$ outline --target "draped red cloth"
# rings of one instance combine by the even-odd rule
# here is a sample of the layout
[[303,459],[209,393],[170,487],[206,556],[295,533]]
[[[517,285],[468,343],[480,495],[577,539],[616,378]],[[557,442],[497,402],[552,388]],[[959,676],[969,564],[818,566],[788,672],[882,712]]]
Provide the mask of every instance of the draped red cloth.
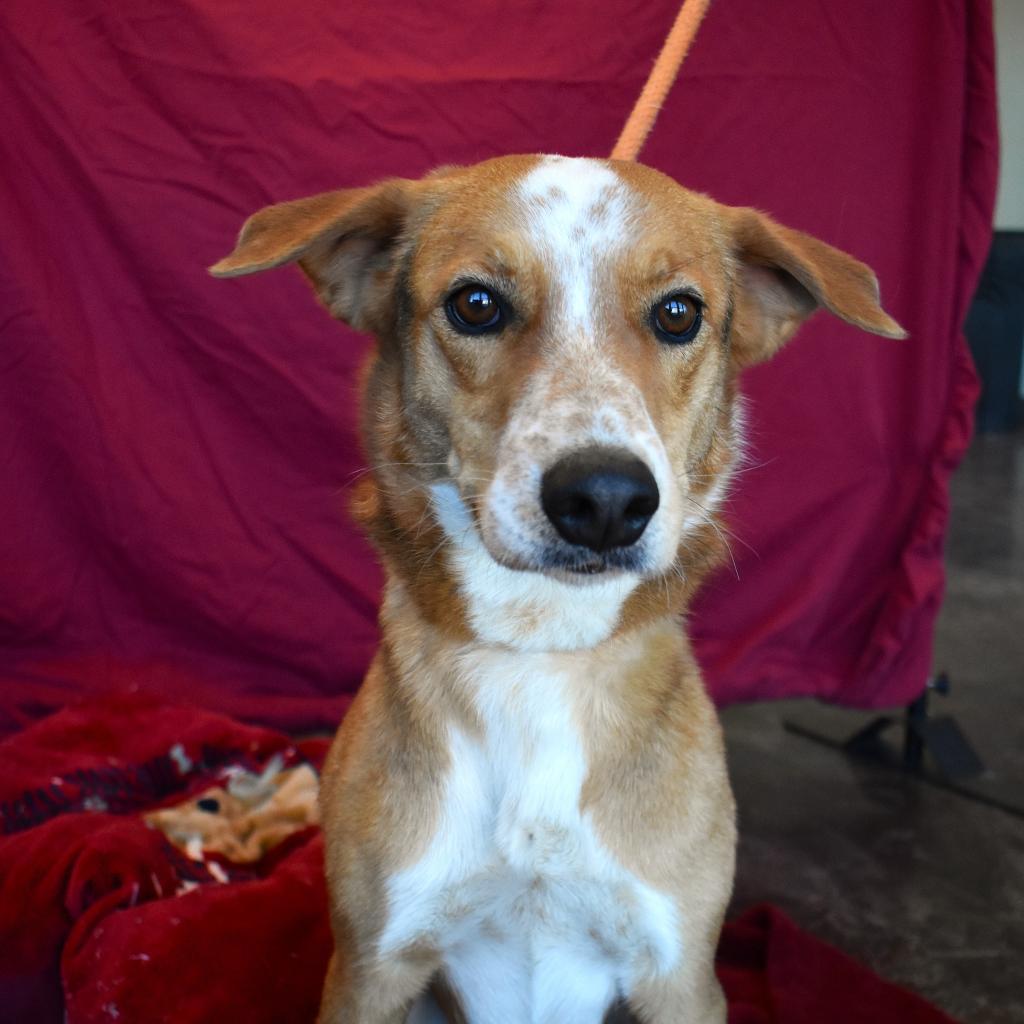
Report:
[[[326,750],[323,740],[294,745],[283,734],[234,722],[223,716],[130,694],[70,707],[0,743],[0,1024],[222,1024],[313,1024],[331,945],[322,867],[322,840],[316,828],[295,835],[256,866],[223,865],[229,881],[220,883],[201,865],[187,860],[141,820],[140,811],[157,804],[176,803],[207,788],[229,764],[258,767],[272,755],[319,764]],[[729,1024],[953,1024],[950,1019],[914,995],[885,982],[838,951],[800,930],[779,911],[766,906],[752,909],[725,927],[716,964],[729,1001]],[[187,881],[192,890],[175,895]]]
[[[374,649],[380,571],[345,512],[347,488],[362,465],[355,433],[355,373],[369,343],[328,320],[292,269],[234,283],[210,280],[203,268],[226,252],[246,214],[269,202],[513,151],[607,154],[675,13],[676,0],[461,5],[450,0],[348,4],[327,0],[4,0],[0,23],[0,730],[10,730],[78,695],[141,679],[147,688],[290,730],[335,723]],[[858,705],[895,704],[916,694],[929,671],[931,632],[942,591],[947,479],[968,439],[974,379],[958,329],[988,244],[996,157],[991,10],[983,0],[862,0],[854,9],[812,1],[719,0],[712,8],[644,154],[646,162],[726,202],[755,205],[854,254],[877,268],[887,308],[911,331],[906,344],[878,339],[821,315],[772,363],[748,374],[750,459],[730,507],[733,561],[705,590],[691,621],[712,691],[719,701],[806,694]]]

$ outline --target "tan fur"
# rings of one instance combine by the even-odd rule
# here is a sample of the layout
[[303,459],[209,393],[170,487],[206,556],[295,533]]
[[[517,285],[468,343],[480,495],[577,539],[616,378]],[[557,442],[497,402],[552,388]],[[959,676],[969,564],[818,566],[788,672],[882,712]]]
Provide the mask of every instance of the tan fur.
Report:
[[[362,425],[372,473],[354,497],[354,511],[379,549],[389,577],[381,618],[383,644],[332,748],[324,773],[322,800],[335,953],[326,982],[320,1021],[361,1023],[403,1021],[411,1001],[441,968],[440,951],[427,939],[382,962],[374,951],[385,924],[387,879],[422,856],[437,827],[449,757],[445,739],[452,723],[471,736],[482,728],[460,675],[467,655],[482,648],[446,553],[449,542],[431,511],[428,485],[453,478],[495,560],[523,569],[493,536],[479,502],[499,471],[518,481],[515,458],[543,461],[553,443],[542,428],[532,440],[507,435],[512,416],[544,426],[561,403],[584,391],[585,370],[571,359],[572,331],[555,324],[550,275],[511,198],[539,158],[519,155],[436,172],[420,181],[396,181],[272,207],[250,218],[234,252],[211,270],[230,277],[296,260],[332,314],[377,335],[378,346],[365,379]],[[686,500],[695,508],[729,472],[736,457],[732,415],[738,370],[771,355],[819,305],[865,329],[895,338],[903,332],[880,308],[874,275],[856,260],[753,211],[726,208],[638,164],[604,162],[628,188],[641,213],[637,239],[609,270],[592,312],[610,375],[599,385],[613,408],[618,394],[640,394]],[[645,1022],[724,1021],[724,1005],[713,971],[714,949],[732,883],[735,827],[720,730],[678,620],[699,582],[723,555],[715,514],[680,535],[674,565],[640,582],[624,604],[612,634],[595,648],[543,655],[572,680],[570,701],[586,748],[589,773],[579,799],[613,858],[682,907],[684,962],[673,975],[641,984],[631,996],[631,1010]],[[499,284],[515,305],[516,317],[498,338],[463,337],[447,327],[443,300],[459,276]],[[707,327],[693,344],[676,348],[657,342],[646,319],[650,302],[681,279],[702,293]],[[537,629],[542,607],[517,607],[512,631],[525,638]],[[601,196],[588,213],[594,224],[609,216],[610,196]],[[554,190],[531,201],[541,211],[561,200]],[[516,512],[525,520],[540,514],[527,495]],[[571,431],[572,419],[550,420]]]

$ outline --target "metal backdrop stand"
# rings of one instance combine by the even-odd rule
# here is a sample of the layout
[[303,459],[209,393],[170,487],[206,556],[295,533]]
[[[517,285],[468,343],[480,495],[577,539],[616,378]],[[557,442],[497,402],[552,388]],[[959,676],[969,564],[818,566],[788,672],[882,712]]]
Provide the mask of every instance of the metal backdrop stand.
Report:
[[[1010,802],[978,785],[968,785],[984,774],[985,766],[959,725],[950,715],[931,716],[929,706],[931,694],[947,697],[952,688],[948,675],[942,672],[929,680],[923,693],[908,706],[902,716],[888,715],[878,716],[849,736],[836,738],[818,726],[790,719],[784,720],[784,728],[794,734],[880,765],[909,774],[927,783],[1017,816],[1024,817],[1024,806]],[[885,734],[892,734],[892,726],[902,726],[902,744],[890,742]]]

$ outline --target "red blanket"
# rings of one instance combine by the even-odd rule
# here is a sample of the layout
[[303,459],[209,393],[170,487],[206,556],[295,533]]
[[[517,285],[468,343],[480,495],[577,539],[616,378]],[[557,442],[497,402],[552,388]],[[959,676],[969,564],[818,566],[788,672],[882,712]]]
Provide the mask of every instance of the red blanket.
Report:
[[[66,1006],[68,1024],[222,1024],[226,1021],[266,1024],[313,1022],[330,946],[322,868],[322,841],[316,829],[297,834],[251,869],[223,865],[230,881],[220,883],[200,864],[187,860],[141,820],[139,811],[203,790],[227,763],[258,767],[276,752],[292,763],[307,759],[318,765],[327,748],[324,740],[294,744],[278,733],[243,725],[218,715],[160,703],[135,693],[68,708],[0,745],[0,1024],[59,1024]],[[777,910],[763,905],[725,926],[717,966],[729,999],[731,1024],[947,1024],[949,1019],[913,995],[881,980],[837,951],[801,931]]]
[[[573,0],[510,6],[500,0],[348,3],[331,0],[4,0],[0,5],[0,667],[0,731],[108,683],[107,662],[139,668],[154,691],[191,700],[290,730],[335,721],[373,651],[379,570],[344,513],[346,486],[361,463],[354,434],[353,381],[367,342],[329,322],[293,269],[230,284],[209,279],[203,268],[224,254],[246,214],[269,202],[513,151],[606,155],[678,8],[678,0]],[[988,0],[861,0],[856,4],[724,0],[713,5],[644,155],[648,163],[726,202],[752,204],[853,253],[878,269],[885,304],[912,334],[896,345],[820,315],[776,361],[749,374],[751,460],[730,510],[734,561],[705,592],[691,622],[717,700],[811,694],[862,705],[898,703],[918,693],[930,668],[932,626],[941,594],[947,477],[967,441],[974,382],[958,329],[989,240],[997,145]]]

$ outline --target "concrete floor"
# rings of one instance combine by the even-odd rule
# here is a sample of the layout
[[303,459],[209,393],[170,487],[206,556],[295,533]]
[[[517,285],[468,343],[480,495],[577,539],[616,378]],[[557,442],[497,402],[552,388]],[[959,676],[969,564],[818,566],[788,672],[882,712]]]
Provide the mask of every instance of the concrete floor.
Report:
[[[740,816],[740,846],[735,909],[763,900],[775,902],[816,935],[829,940],[886,977],[911,987],[966,1024],[1024,1024],[1024,819],[889,770],[853,759],[782,730],[782,719],[798,717],[828,726],[837,736],[852,732],[871,717],[803,702],[731,707],[723,716]],[[1024,434],[977,436],[952,485],[953,512],[947,552],[948,594],[937,629],[935,667],[949,671],[954,689],[948,699],[932,698],[938,712],[956,716],[989,768],[976,785],[979,791],[1024,807]]]

